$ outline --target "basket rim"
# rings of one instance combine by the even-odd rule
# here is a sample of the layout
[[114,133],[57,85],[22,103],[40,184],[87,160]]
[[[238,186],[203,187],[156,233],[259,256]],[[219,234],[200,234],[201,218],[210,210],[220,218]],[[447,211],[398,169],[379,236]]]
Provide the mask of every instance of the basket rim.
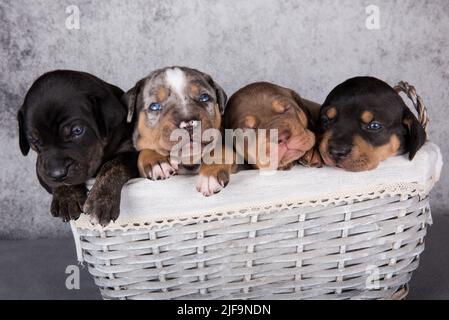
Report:
[[[233,197],[228,194],[225,203],[206,202],[212,199],[196,200],[196,206],[192,205],[188,208],[179,209],[180,205],[172,202],[163,205],[169,208],[174,207],[179,211],[159,213],[153,206],[142,206],[147,214],[122,214],[117,221],[105,227],[91,224],[88,216],[83,215],[76,221],[71,223],[73,228],[101,231],[143,228],[149,229],[154,228],[169,227],[175,224],[193,222],[201,219],[205,221],[210,220],[220,220],[229,216],[242,217],[263,210],[279,210],[292,207],[324,207],[362,200],[398,196],[405,197],[418,195],[427,196],[440,177],[442,165],[442,156],[439,148],[430,142],[423,146],[423,150],[412,163],[404,157],[396,157],[394,170],[398,170],[402,165],[409,166],[408,171],[422,171],[410,177],[402,176],[402,172],[398,172],[394,181],[372,185],[367,184],[363,187],[353,187],[349,184],[345,190],[335,190],[329,187],[325,193],[304,195],[301,190],[279,198],[260,197],[255,199],[250,197],[232,201]],[[299,168],[283,175],[284,187],[293,188],[296,184],[296,179],[309,170],[323,170],[321,169]],[[133,192],[133,182],[139,186],[138,192],[158,192],[154,185],[140,179],[130,181],[128,192]],[[184,186],[192,181],[192,177],[178,177],[177,181],[172,181],[170,186],[178,185],[178,181],[185,184],[178,189],[182,191]],[[243,182],[257,173],[250,172],[238,177]],[[382,170],[365,173],[365,178],[382,174]],[[127,201],[139,202],[141,198],[136,197]],[[331,173],[334,169],[328,168],[324,175]],[[318,171],[308,171],[309,176],[314,175]],[[344,174],[346,178],[352,176]],[[202,207],[202,200],[206,205]],[[380,177],[377,181],[383,181]],[[185,201],[189,201],[187,195]]]

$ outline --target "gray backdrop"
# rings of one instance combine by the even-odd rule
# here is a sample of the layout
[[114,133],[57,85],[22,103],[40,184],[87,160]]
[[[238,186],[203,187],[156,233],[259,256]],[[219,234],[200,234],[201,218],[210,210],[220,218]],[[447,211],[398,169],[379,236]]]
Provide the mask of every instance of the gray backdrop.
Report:
[[[50,198],[39,185],[35,176],[35,156],[23,158],[18,150],[16,113],[23,100],[24,94],[36,77],[49,70],[61,68],[87,71],[127,89],[153,69],[169,65],[184,65],[199,68],[211,74],[230,94],[247,83],[259,80],[268,80],[295,89],[303,96],[321,103],[332,88],[347,78],[358,75],[371,75],[379,77],[393,84],[403,79],[414,83],[428,104],[431,120],[431,137],[441,148],[446,157],[449,151],[448,140],[447,112],[449,69],[449,2],[445,0],[370,0],[362,1],[346,0],[294,1],[282,0],[232,1],[226,0],[204,1],[129,1],[117,0],[111,1],[1,0],[0,7],[0,142],[1,185],[0,200],[0,239],[12,238],[54,237],[68,234],[69,227],[48,216]],[[446,165],[442,181],[433,193],[433,212],[446,213],[449,206],[447,195],[449,190],[448,169]],[[376,4],[380,10],[380,30],[369,30],[365,25],[367,5]],[[66,8],[70,5],[77,5],[80,10],[80,30],[66,29]]]

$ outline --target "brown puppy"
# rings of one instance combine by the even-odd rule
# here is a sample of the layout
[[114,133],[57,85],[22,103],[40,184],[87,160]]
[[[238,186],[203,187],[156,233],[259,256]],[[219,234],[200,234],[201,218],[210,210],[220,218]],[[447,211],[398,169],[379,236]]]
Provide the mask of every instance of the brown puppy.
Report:
[[140,81],[130,90],[125,94],[123,99],[128,106],[129,111],[128,120],[132,119],[135,113],[137,117],[137,124],[133,139],[135,148],[140,151],[138,166],[141,176],[154,180],[166,179],[175,174],[200,174],[196,189],[206,196],[220,192],[228,183],[234,165],[222,163],[202,163],[203,158],[206,154],[206,147],[219,142],[221,133],[222,118],[227,98],[226,94],[220,86],[216,84],[210,76],[197,70],[183,67],[167,67],[153,72],[148,76]]
[[319,127],[320,135],[319,149],[325,163],[330,166],[342,168],[346,170],[355,172],[375,169],[380,162],[390,157],[408,152],[411,161],[416,153],[426,141],[426,133],[422,126],[395,90],[383,81],[370,77],[357,77],[348,80],[338,86],[330,93],[322,107]]
[[[312,131],[313,125],[311,115],[304,102],[298,94],[290,89],[265,82],[257,82],[249,85],[237,91],[229,100],[224,117],[224,124],[226,129],[242,129],[246,131],[253,129],[257,133],[255,139],[248,139],[244,142],[245,146],[240,146],[236,142],[236,149],[253,167],[261,169],[268,168],[284,170],[291,168],[295,162],[304,157],[307,153],[311,152],[315,144],[315,135]],[[267,135],[266,139],[267,143],[260,143],[260,129],[265,129]],[[270,141],[269,135],[271,130],[277,130],[278,136],[276,141]],[[309,163],[313,162],[316,158],[309,154]],[[271,158],[272,151],[277,152],[277,157]]]

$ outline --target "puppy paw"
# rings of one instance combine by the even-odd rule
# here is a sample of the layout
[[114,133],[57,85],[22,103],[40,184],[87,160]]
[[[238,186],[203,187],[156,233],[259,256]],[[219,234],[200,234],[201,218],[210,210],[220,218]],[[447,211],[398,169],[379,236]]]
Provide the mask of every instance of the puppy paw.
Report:
[[120,212],[120,193],[115,190],[110,190],[107,186],[102,186],[95,188],[95,185],[94,185],[83,207],[83,211],[90,216],[90,220],[91,224],[95,225],[99,224],[105,228],[111,221],[116,221],[119,216]]
[[99,224],[105,228],[111,221],[115,222],[119,216],[120,210],[120,200],[109,198],[104,198],[90,197],[90,195],[84,206],[84,212],[90,216],[90,221],[93,226]]
[[315,168],[319,168],[323,167],[324,163],[324,162],[318,149],[314,148],[305,153],[305,154],[302,158],[297,161],[303,166]]
[[82,209],[87,197],[87,191],[85,185],[78,185],[76,186],[64,186],[56,188],[53,192],[53,197],[50,211],[53,217],[57,217],[61,218],[64,222],[68,222],[71,220],[77,220],[80,216],[82,212]]
[[177,174],[178,165],[175,161],[170,161],[169,157],[163,156],[154,151],[150,150],[142,150],[139,155],[138,164],[139,171],[141,176],[153,180],[164,180],[169,178],[172,176]]
[[228,184],[230,180],[231,168],[230,166],[220,165],[205,165],[203,164],[200,170],[200,172],[196,187],[197,191],[208,197],[218,193],[224,189]]

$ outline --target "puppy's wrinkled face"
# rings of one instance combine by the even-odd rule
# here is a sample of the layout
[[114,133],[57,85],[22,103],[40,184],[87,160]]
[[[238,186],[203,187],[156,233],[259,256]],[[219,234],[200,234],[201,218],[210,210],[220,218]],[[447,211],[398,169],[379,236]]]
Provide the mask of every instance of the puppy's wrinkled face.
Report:
[[38,153],[37,162],[37,170],[39,178],[47,185],[52,188],[64,185],[75,185],[83,183],[95,174],[102,162],[104,145],[92,112],[92,102],[86,96],[73,92],[70,100],[59,96],[55,91],[53,95],[49,91],[39,98],[33,98],[34,93],[28,97],[24,110],[19,115],[23,124],[25,138],[33,150]]
[[[256,139],[249,139],[245,141],[246,145],[239,148],[245,151],[245,158],[258,168],[276,168],[281,170],[290,168],[296,160],[300,159],[306,152],[313,148],[315,141],[315,134],[310,130],[311,120],[310,115],[297,94],[291,90],[269,83],[262,82],[252,84],[238,91],[230,99],[225,116],[226,128],[235,129],[256,130]],[[260,129],[266,130],[265,144],[258,141],[263,136],[259,135]],[[277,141],[271,141],[269,133],[273,130],[277,131]],[[277,158],[277,163],[273,164],[268,161],[272,161]],[[274,150],[278,157],[271,157]]]
[[368,77],[358,77],[347,81],[334,89],[330,94],[321,108],[319,125],[320,137],[319,149],[325,163],[330,166],[342,168],[346,170],[355,172],[375,169],[380,162],[390,157],[410,151],[411,160],[425,140],[425,133],[418,121],[408,109],[400,96],[387,84],[377,79]]
[[221,117],[226,100],[226,96],[222,89],[207,75],[197,70],[181,67],[171,67],[155,71],[141,81],[125,95],[124,99],[128,104],[131,117],[135,110],[137,116],[137,126],[134,137],[134,144],[137,150],[150,149],[156,151],[162,155],[168,155],[173,147],[179,141],[171,141],[171,134],[178,129],[186,130],[191,138],[185,142],[190,144],[191,150],[196,150],[198,146],[194,145],[194,132],[201,136],[195,138],[201,141],[202,146],[210,142],[201,140],[203,132],[209,129],[221,129]]

